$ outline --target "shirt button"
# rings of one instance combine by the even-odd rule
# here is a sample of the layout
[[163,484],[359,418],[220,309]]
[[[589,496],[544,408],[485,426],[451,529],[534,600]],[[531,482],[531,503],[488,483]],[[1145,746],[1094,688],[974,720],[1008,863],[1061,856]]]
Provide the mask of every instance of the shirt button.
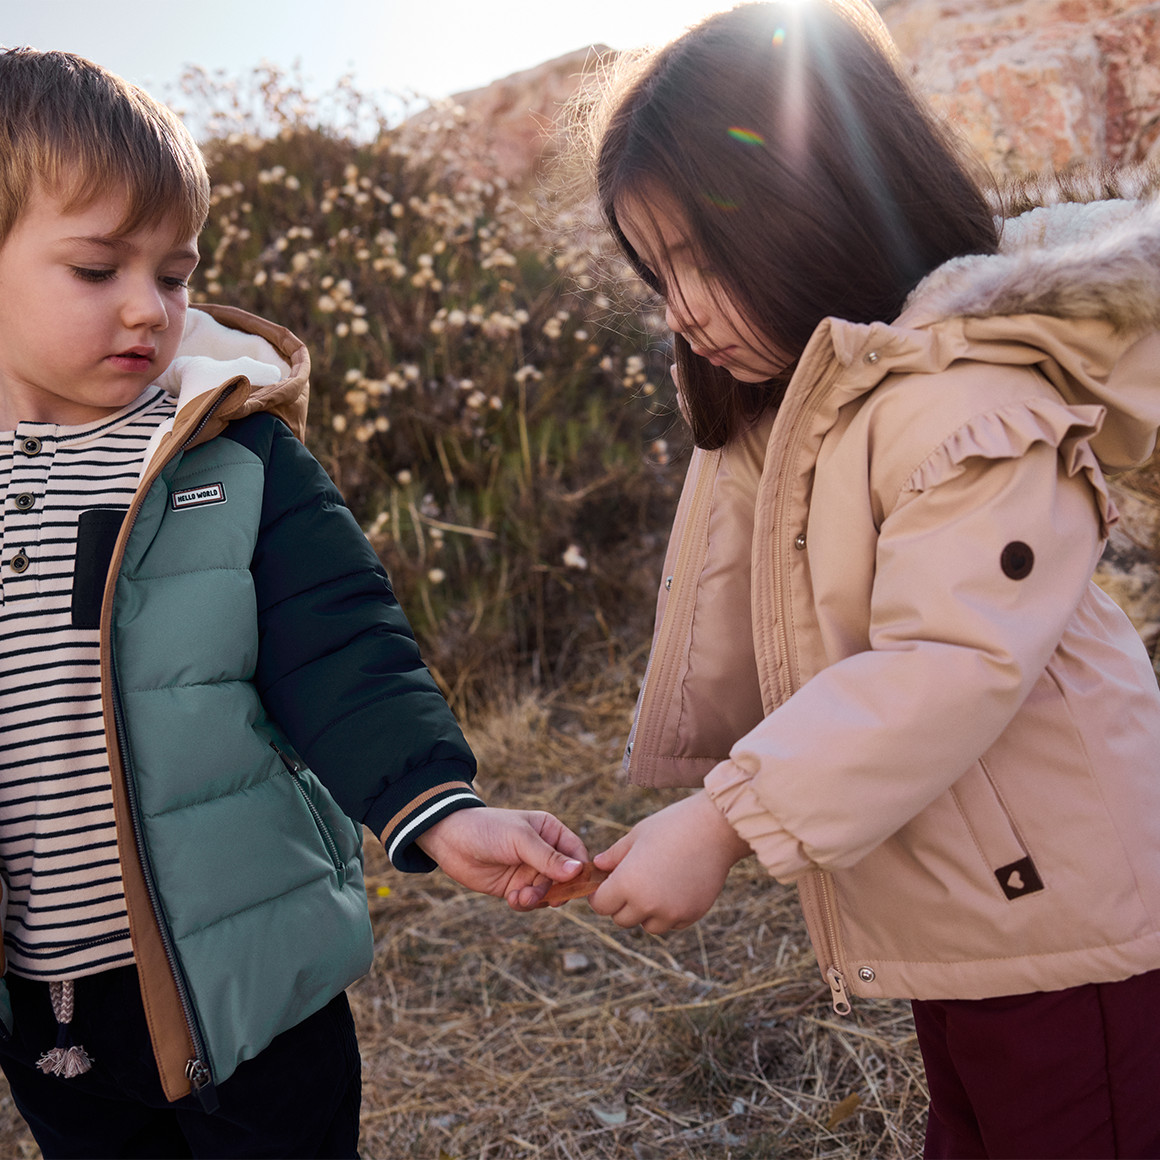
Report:
[[14,499],[14,505],[18,511],[26,512],[32,509],[35,504],[35,496],[31,493],[22,493]]
[[42,449],[42,442],[39,438],[33,437],[29,437],[20,441],[19,448],[22,453],[29,457],[33,457],[39,454]]
[[9,566],[12,571],[18,574],[24,573],[29,567],[31,562],[28,556],[22,550],[9,561]]

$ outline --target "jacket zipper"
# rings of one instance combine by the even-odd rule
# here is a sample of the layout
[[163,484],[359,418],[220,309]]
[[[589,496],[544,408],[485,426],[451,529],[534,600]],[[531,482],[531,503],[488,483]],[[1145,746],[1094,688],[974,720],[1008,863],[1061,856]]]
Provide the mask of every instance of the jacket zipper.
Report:
[[[108,645],[110,661],[109,671],[112,682],[111,698],[123,777],[138,856],[143,878],[194,1052],[193,1057],[187,1061],[185,1074],[204,1111],[210,1115],[218,1110],[219,1102],[204,1040],[188,986],[178,960],[172,934],[162,908],[141,826],[138,792],[128,759],[129,748],[121,701],[114,644],[110,627]],[[236,387],[231,384],[215,399],[180,450],[188,448],[216,410]],[[127,544],[140,510],[139,501],[131,510],[131,517],[123,533],[123,542]]]
[[[788,547],[791,530],[788,524],[789,482],[809,420],[818,412],[839,374],[835,370],[828,382],[815,388],[795,418],[780,459],[778,480],[774,498],[773,537],[775,577],[782,582],[773,585],[774,614],[781,651],[786,670],[782,704],[798,688],[798,674],[793,658],[787,603],[789,567]],[[817,886],[816,891],[810,891],[811,899],[820,913],[825,942],[824,976],[830,988],[833,1008],[838,1015],[845,1016],[851,1013],[852,1007],[841,965],[836,908],[830,874],[818,870],[812,877]],[[798,533],[808,535],[808,525]]]
[[224,402],[237,388],[237,381],[230,383],[220,390],[220,394],[206,410],[197,425],[184,442],[179,450],[183,451],[187,450],[200,434],[210,419]]
[[299,775],[305,767],[301,761],[293,758],[281,749],[275,742],[271,740],[270,745],[281,761],[312,817],[319,834],[327,850],[336,872],[341,880],[346,868],[340,852],[331,832],[322,815],[310,797]]
[[124,724],[113,646],[110,638],[110,672],[113,683],[111,694],[123,775],[138,855],[151,906],[159,929],[162,944],[175,984],[178,997],[194,1049],[194,1055],[187,1063],[185,1073],[206,1114],[217,1111],[219,1104],[210,1069],[207,1062],[208,1056],[185,978],[178,961],[172,935],[162,909],[140,823],[138,794],[128,759],[127,735]]
[[832,891],[831,880],[827,873],[821,872],[819,876],[819,893],[827,945],[827,954],[830,960],[826,973],[826,978],[831,988],[832,1004],[836,1013],[843,1016],[850,1014],[852,1009],[850,998],[845,985],[845,977],[839,965],[840,957],[838,951],[838,935]]

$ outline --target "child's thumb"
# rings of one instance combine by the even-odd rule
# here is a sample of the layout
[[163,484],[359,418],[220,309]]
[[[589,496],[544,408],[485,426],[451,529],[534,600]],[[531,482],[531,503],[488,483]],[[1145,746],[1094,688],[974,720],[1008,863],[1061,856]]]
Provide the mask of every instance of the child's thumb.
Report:
[[534,851],[525,852],[525,860],[537,870],[558,883],[568,881],[577,875],[583,867],[583,862],[560,852],[540,838]]
[[553,851],[549,858],[548,864],[542,871],[556,882],[566,882],[575,877],[584,867],[582,862],[573,858],[569,858],[557,851]]

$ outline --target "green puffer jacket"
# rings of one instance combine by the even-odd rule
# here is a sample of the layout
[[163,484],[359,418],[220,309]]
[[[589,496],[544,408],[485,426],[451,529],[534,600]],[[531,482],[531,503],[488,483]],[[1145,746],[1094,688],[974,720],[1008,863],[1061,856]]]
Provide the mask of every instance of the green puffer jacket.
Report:
[[412,840],[449,811],[482,804],[470,787],[475,760],[425,665],[386,575],[332,482],[300,443],[308,369],[306,350],[290,333],[234,309],[191,312],[179,355],[160,383],[181,399],[172,431],[163,434],[114,543],[101,616],[104,713],[130,927],[157,1062],[168,1099],[196,1091],[212,1109],[215,1087],[280,1033],[319,1009],[371,966],[372,938],[362,871],[362,823],[381,835],[397,868],[424,871],[433,865]]

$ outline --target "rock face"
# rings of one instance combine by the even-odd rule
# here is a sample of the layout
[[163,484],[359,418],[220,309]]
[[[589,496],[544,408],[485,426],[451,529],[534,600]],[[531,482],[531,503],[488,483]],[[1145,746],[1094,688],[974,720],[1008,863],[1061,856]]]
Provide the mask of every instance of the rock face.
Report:
[[881,11],[905,59],[913,62],[914,79],[937,107],[959,126],[975,150],[996,170],[1017,174],[1095,162],[1128,163],[1160,157],[1160,3],[1125,0],[1021,0],[1013,4],[990,0],[888,0]]
[[[465,167],[477,177],[502,177],[512,189],[526,189],[534,184],[544,165],[555,154],[561,120],[567,105],[577,91],[583,78],[597,68],[600,59],[612,52],[607,46],[595,44],[511,75],[482,88],[455,94],[451,99],[454,113],[470,141],[472,161]],[[420,126],[439,116],[438,109],[415,118]]]
[[[1018,175],[1077,164],[1160,162],[1160,0],[881,0],[879,8],[920,88],[957,127],[986,162],[999,172]],[[516,185],[524,185],[552,149],[560,114],[582,79],[610,50],[593,45],[453,98],[466,112],[480,164]]]

